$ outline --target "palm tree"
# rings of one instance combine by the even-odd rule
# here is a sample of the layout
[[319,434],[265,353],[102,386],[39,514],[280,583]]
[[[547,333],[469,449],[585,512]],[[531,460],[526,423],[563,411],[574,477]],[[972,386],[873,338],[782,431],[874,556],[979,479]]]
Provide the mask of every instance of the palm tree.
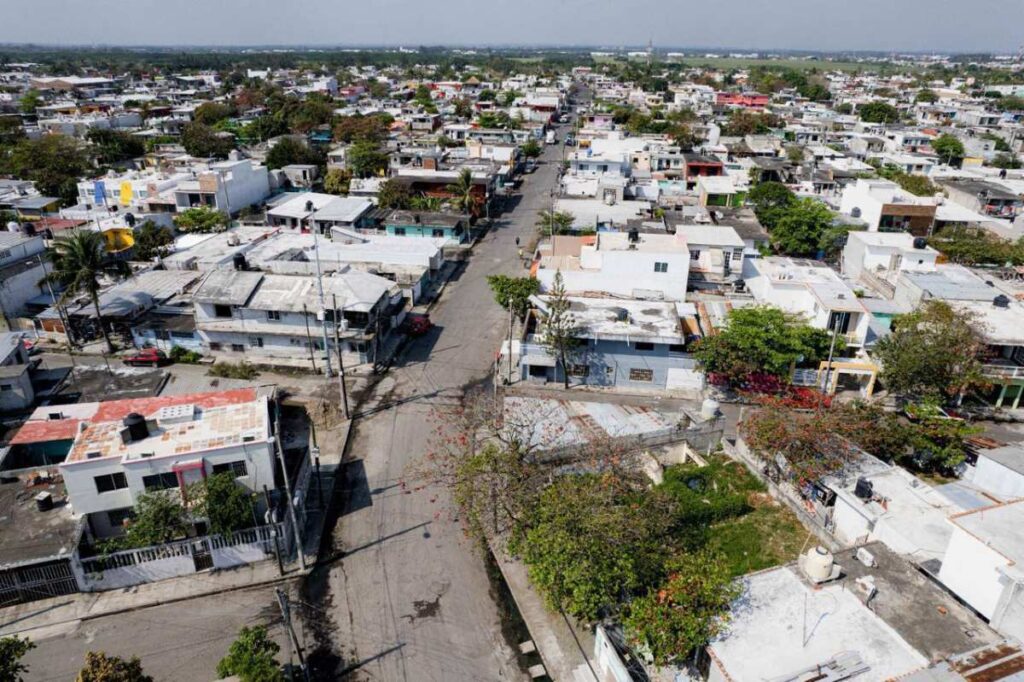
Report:
[[54,250],[51,256],[54,268],[45,279],[62,285],[66,288],[58,303],[63,304],[74,295],[84,293],[88,294],[94,306],[100,328],[109,353],[115,352],[102,316],[99,304],[99,280],[106,258],[104,241],[100,233],[86,230],[77,230],[68,237],[54,240]]
[[453,195],[452,201],[456,208],[466,213],[472,213],[476,207],[477,203],[477,198],[473,192],[473,183],[472,172],[467,168],[463,168],[454,184],[447,185],[447,191]]
[[437,212],[442,210],[444,201],[441,197],[433,197],[422,194],[411,198],[410,203],[410,207],[415,210],[430,212]]

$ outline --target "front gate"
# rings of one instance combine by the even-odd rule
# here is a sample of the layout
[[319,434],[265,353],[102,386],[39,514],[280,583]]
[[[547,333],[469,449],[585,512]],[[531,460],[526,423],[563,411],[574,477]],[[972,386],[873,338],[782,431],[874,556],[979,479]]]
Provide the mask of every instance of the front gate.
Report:
[[79,592],[79,586],[71,567],[70,561],[65,559],[13,568],[0,571],[0,607]]

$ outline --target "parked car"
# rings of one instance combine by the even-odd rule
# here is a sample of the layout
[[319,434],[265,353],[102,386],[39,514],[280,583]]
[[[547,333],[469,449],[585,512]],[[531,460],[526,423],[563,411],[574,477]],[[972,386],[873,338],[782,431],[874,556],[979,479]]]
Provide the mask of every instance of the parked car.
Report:
[[414,313],[408,313],[405,318],[401,327],[404,332],[411,336],[421,336],[427,333],[433,326],[428,314]]
[[157,367],[165,363],[169,360],[163,351],[153,348],[144,348],[137,353],[122,358],[122,362],[126,365],[133,366],[146,366]]

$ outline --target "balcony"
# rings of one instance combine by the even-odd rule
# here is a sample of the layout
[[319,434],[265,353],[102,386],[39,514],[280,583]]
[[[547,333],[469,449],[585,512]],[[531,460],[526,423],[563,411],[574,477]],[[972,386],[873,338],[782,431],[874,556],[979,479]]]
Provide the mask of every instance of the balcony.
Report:
[[982,372],[984,376],[992,379],[1005,381],[1008,380],[1024,380],[1024,367],[1010,363],[1004,364],[985,364],[982,368]]

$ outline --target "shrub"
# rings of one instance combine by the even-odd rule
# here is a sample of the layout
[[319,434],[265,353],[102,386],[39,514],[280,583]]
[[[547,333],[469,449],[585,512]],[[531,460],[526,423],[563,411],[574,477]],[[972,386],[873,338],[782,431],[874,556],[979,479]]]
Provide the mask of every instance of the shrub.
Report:
[[201,354],[195,351],[187,349],[181,346],[173,346],[170,352],[169,356],[171,360],[177,363],[192,364],[197,364],[202,358]]
[[224,362],[220,362],[213,365],[208,372],[209,376],[247,380],[251,380],[259,377],[259,371],[254,367],[244,362],[236,363]]

